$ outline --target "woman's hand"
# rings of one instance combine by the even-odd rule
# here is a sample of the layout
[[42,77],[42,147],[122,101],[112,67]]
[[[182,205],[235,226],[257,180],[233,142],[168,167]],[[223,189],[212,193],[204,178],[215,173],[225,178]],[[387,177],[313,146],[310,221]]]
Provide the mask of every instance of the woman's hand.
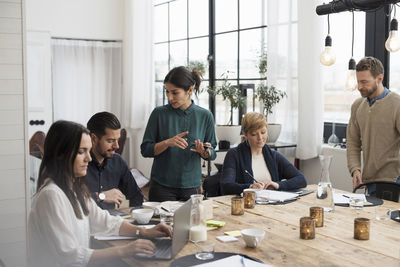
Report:
[[275,182],[271,181],[269,181],[264,184],[264,188],[262,189],[267,189],[278,190],[279,188],[279,184]]
[[186,149],[187,145],[188,147],[187,138],[182,138],[190,132],[186,131],[181,133],[180,133],[173,137],[166,140],[167,146],[170,147],[177,147],[181,149]]
[[251,185],[250,184],[250,188],[259,189],[264,189],[265,185],[264,183],[260,182],[259,183],[255,183]]
[[211,147],[211,144],[207,142],[203,143],[198,139],[194,142],[195,148],[192,148],[190,149],[191,151],[199,153],[202,158],[207,159],[210,155],[210,153],[208,149],[205,148]]
[[164,224],[165,223],[160,223],[155,226],[151,228],[147,229],[141,229],[140,232],[142,236],[147,238],[164,237],[172,237],[172,227]]
[[121,257],[129,257],[134,255],[135,254],[139,253],[150,254],[154,254],[156,248],[154,244],[149,240],[141,239],[137,239],[137,240],[130,242],[126,245],[124,245],[121,251]]

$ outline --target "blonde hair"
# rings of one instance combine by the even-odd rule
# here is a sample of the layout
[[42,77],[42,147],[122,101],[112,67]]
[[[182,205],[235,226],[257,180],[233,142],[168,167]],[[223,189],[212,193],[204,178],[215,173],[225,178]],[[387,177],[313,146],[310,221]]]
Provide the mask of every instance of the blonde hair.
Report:
[[242,119],[242,132],[245,134],[255,131],[267,125],[266,117],[263,114],[255,112],[250,112],[246,114],[245,114]]

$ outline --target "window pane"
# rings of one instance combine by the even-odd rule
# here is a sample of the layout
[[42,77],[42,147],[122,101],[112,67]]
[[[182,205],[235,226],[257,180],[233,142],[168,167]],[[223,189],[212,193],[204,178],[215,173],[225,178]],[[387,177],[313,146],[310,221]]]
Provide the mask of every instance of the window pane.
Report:
[[[225,125],[229,124],[230,120],[231,111],[230,106],[230,102],[226,100],[224,101],[222,96],[218,94],[215,98],[216,102],[216,112],[215,116],[216,124],[219,125]],[[234,109],[233,112],[233,124],[239,125],[238,124],[238,109]],[[217,80],[216,84],[217,86],[221,86],[222,82]],[[236,85],[236,81],[231,81],[230,80],[231,84]]]
[[186,0],[179,0],[169,3],[170,7],[170,39],[173,40],[187,38],[187,4]]
[[242,89],[246,90],[247,92],[246,104],[247,106],[247,111],[246,113],[255,111],[256,112],[260,112],[260,104],[258,100],[253,98],[256,90],[259,83],[259,81],[257,80],[247,80],[249,81],[244,80],[240,81],[240,82]]
[[193,1],[193,0],[188,2],[189,4],[189,37],[203,36],[208,35],[209,31],[208,27],[209,27],[208,4],[208,0],[199,0]]
[[235,32],[233,33],[223,34],[217,35],[215,39],[216,41],[215,63],[216,67],[216,78],[220,78],[223,73],[227,73],[229,70],[228,77],[231,78],[237,78],[237,33]]
[[297,21],[298,19],[297,11],[298,5],[298,0],[291,0],[291,5],[292,3],[291,10],[291,20],[293,21]]
[[158,80],[163,80],[164,78],[168,72],[168,44],[166,43],[164,44],[159,44],[154,46],[154,54],[155,74],[155,79]]
[[262,1],[264,0],[240,0],[240,29],[247,28],[261,26],[262,24]]
[[266,45],[263,45],[267,42],[262,39],[266,37],[266,32],[265,28],[263,29],[248,30],[240,32],[240,78],[259,78],[258,64],[262,49]]
[[160,42],[167,41],[168,39],[168,4],[158,6],[154,7],[154,37],[155,42]]
[[209,81],[202,81],[200,88],[201,92],[196,98],[196,96],[192,97],[192,98],[196,104],[206,109],[209,109],[209,96],[207,92],[208,82]]
[[198,38],[194,39],[190,39],[189,42],[189,62],[193,62],[195,61],[203,63],[205,68],[205,72],[203,75],[203,79],[208,79],[209,75],[208,74],[208,63],[207,59],[208,53],[208,38]]
[[232,30],[236,30],[238,27],[238,19],[237,0],[216,0],[215,7],[216,33],[228,31]]
[[[164,93],[163,84],[162,82],[157,82],[155,83],[156,93],[156,106],[161,106],[165,104],[163,101],[164,97]],[[167,101],[166,98],[165,101]]]
[[290,15],[291,15],[289,7],[290,3],[291,0],[279,0],[279,10],[278,23],[287,23],[291,21]]
[[[343,12],[330,17],[331,34],[333,41],[333,47],[336,52],[336,62],[331,66],[325,66],[321,65],[323,77],[324,93],[324,121],[347,123],[350,117],[350,111],[352,102],[360,96],[359,92],[356,90],[352,92],[345,89],[345,82],[348,69],[348,65],[351,55],[351,39],[352,31],[351,27],[352,19],[352,14],[349,12]],[[355,29],[354,58],[357,63],[365,54],[365,16],[364,12],[355,12]],[[325,19],[325,29],[327,29],[327,22]],[[323,49],[321,46],[321,53]]]
[[171,42],[170,45],[170,64],[171,70],[173,67],[182,66],[186,66],[187,64],[187,41],[185,40],[186,41],[181,41]]
[[400,94],[400,75],[396,75],[399,73],[400,73],[400,53],[398,52],[394,53],[390,53],[390,72],[391,74],[389,78],[390,79],[389,83],[390,87],[390,90]]

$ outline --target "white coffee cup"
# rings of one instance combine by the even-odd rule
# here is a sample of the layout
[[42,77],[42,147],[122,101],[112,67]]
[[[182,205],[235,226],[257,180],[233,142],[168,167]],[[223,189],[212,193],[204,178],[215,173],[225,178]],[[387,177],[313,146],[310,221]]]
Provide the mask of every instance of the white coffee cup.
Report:
[[242,229],[241,232],[243,239],[246,245],[247,246],[253,248],[257,247],[259,243],[263,240],[265,234],[264,230],[260,229]]

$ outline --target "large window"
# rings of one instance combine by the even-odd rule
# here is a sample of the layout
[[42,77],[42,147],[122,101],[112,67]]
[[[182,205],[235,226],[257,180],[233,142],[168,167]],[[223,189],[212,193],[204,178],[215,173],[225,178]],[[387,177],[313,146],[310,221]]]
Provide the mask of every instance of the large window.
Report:
[[[192,61],[199,61],[208,66],[207,56],[212,52],[215,60],[215,72],[210,76],[206,73],[202,88],[206,89],[209,84],[209,77],[214,77],[212,84],[220,85],[223,74],[227,76],[231,84],[235,85],[246,91],[245,93],[248,99],[247,110],[255,110],[259,111],[258,102],[253,100],[254,91],[260,80],[258,69],[258,60],[260,55],[266,47],[267,0],[261,0],[176,0],[174,1],[154,1],[155,11],[155,61],[157,100],[157,105],[165,104],[167,100],[163,91],[162,81],[169,70],[178,65],[187,65]],[[217,124],[226,124],[229,120],[230,105],[218,95],[215,100],[216,105],[215,116]],[[193,99],[201,106],[209,108],[209,95],[204,91],[198,98]],[[234,110],[234,124],[239,124],[238,110]],[[209,13],[210,8],[215,10],[215,17],[210,18]],[[208,6],[211,1],[212,7]],[[210,28],[210,24],[215,26]],[[289,2],[294,0],[285,0]]]
[[[207,66],[209,36],[208,15],[209,10],[208,5],[209,0],[184,0],[166,1],[154,0],[155,34],[154,56],[155,64],[156,98],[156,105],[164,105],[167,101],[163,87],[163,80],[170,69],[180,65],[188,66],[190,62],[200,62]],[[202,107],[208,108],[208,94],[205,91],[193,100]],[[206,70],[201,88],[204,90],[208,87],[208,74]]]
[[[323,70],[324,102],[324,121],[342,123],[349,123],[351,105],[356,98],[360,97],[358,90],[352,91],[345,90],[345,84],[348,67],[348,63],[351,57],[352,31],[352,12],[343,12],[330,15],[330,24],[331,34],[333,41],[333,47],[336,52],[336,62],[330,66],[326,66],[320,65]],[[354,45],[354,58],[357,63],[365,54],[365,12],[354,12],[355,20]],[[324,30],[327,26],[326,16],[324,16],[325,24]]]

